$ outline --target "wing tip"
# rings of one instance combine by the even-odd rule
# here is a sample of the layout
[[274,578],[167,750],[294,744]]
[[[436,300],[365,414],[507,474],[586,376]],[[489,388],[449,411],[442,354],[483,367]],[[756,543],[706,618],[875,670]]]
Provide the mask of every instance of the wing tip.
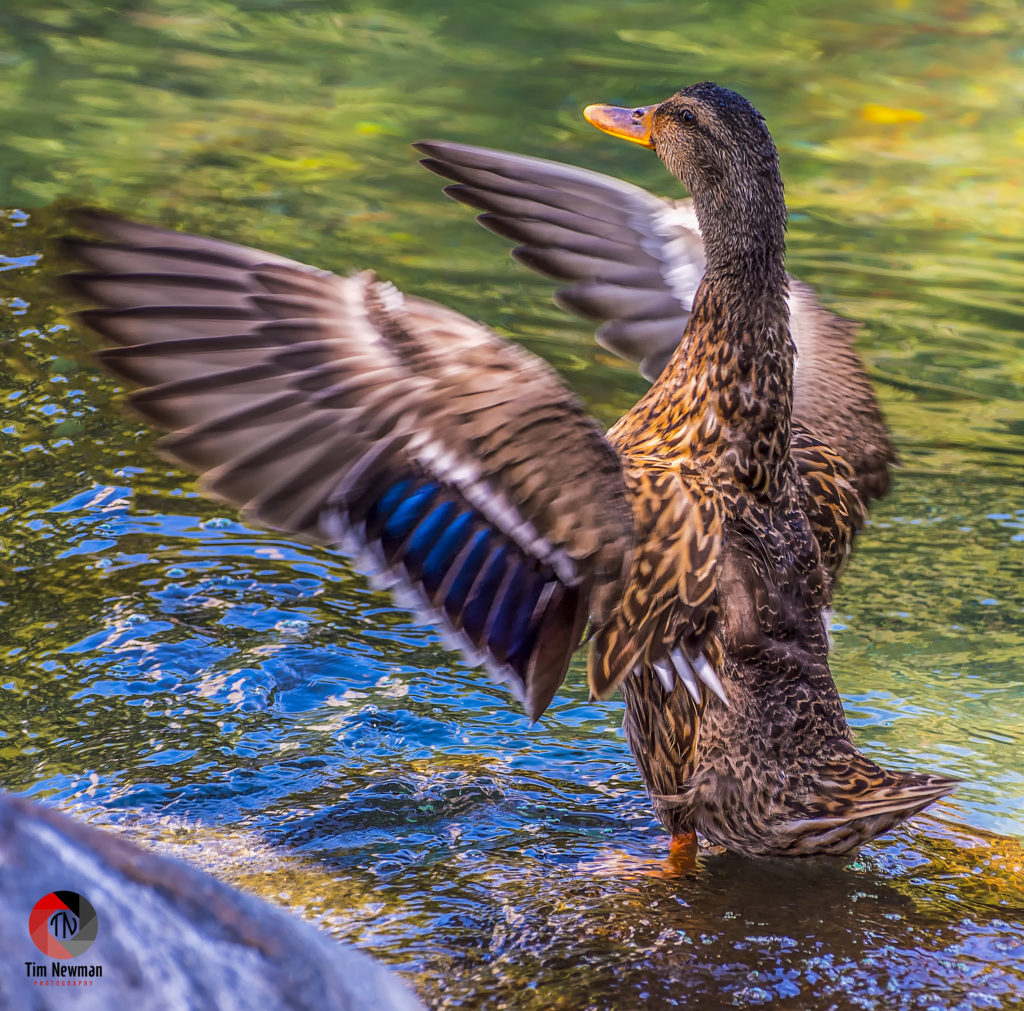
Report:
[[436,157],[449,150],[458,149],[460,145],[450,142],[434,139],[425,139],[412,142],[410,146],[416,151],[431,157]]

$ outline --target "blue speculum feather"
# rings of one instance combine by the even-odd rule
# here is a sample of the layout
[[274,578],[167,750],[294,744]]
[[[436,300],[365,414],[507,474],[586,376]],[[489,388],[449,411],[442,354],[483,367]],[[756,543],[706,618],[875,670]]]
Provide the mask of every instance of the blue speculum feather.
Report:
[[421,579],[428,593],[433,594],[440,586],[445,576],[470,536],[477,514],[472,510],[467,510],[453,520],[432,546],[422,564]]
[[436,505],[418,524],[412,534],[406,547],[405,558],[405,566],[410,575],[418,578],[423,569],[424,561],[433,548],[438,537],[446,528],[457,508],[456,502],[449,500]]
[[[385,552],[389,553],[398,549],[422,518],[438,489],[436,484],[427,484],[411,491],[399,502],[386,520],[381,535],[381,539]],[[391,498],[388,494],[384,498]]]
[[455,575],[445,598],[445,608],[449,615],[459,615],[464,607],[466,599],[475,581],[480,569],[490,552],[490,543],[492,532],[488,527],[479,531],[472,537],[466,550],[466,556]]
[[551,579],[550,575],[546,576],[542,573],[537,573],[528,591],[523,596],[513,624],[514,632],[510,641],[510,648],[506,661],[513,669],[521,672],[528,662],[537,638],[539,623],[533,621],[534,613],[546,586]]
[[491,608],[494,603],[494,598],[500,586],[508,564],[508,548],[500,545],[493,552],[486,562],[480,575],[472,589],[471,595],[463,612],[462,619],[466,632],[477,641],[484,631]]
[[532,628],[534,615],[546,585],[553,577],[551,573],[536,572],[531,574],[531,579],[523,593],[513,619],[510,623],[509,654],[520,652]]
[[443,605],[450,618],[478,643],[490,621],[487,647],[497,657],[515,666],[528,660],[536,635],[535,611],[551,573],[540,571],[506,542],[477,510],[465,507],[436,481],[421,481],[414,476],[397,479],[368,510],[365,522],[368,537],[378,536],[386,553],[397,562],[397,554],[411,578],[418,579],[430,597],[449,581]]
[[[523,563],[516,561],[509,582],[504,593],[495,606],[495,613],[488,639],[488,646],[497,657],[504,658],[517,644],[520,637],[525,634],[540,587],[539,574],[530,572]],[[517,622],[525,598],[528,590],[534,590],[532,604],[526,614],[526,622]],[[536,588],[532,585],[531,577],[539,584]]]
[[403,478],[390,487],[373,506],[368,517],[368,521],[386,519],[401,502],[413,485],[412,480],[408,478]]

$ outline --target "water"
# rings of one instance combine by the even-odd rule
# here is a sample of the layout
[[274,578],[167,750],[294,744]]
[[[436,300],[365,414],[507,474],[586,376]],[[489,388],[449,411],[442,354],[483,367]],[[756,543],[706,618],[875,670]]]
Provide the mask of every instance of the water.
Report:
[[[285,905],[399,968],[431,1006],[549,1008],[777,1007],[1014,1008],[1024,1003],[1022,702],[1024,698],[1024,245],[1020,174],[1024,36],[1015,3],[942,1],[849,5],[611,3],[521,0],[511,5],[149,1],[120,11],[98,3],[8,0],[0,11],[0,79],[6,96],[0,166],[2,285],[4,491],[0,492],[0,746],[3,786],[132,834]],[[644,384],[549,303],[550,286],[509,262],[500,243],[444,198],[406,145],[427,136],[483,143],[587,165],[671,194],[679,191],[651,154],[599,135],[578,118],[587,102],[648,103],[703,77],[743,90],[765,114],[779,144],[790,207],[789,266],[838,311],[867,323],[860,342],[905,463],[864,536],[836,601],[834,670],[862,748],[881,763],[959,776],[964,784],[950,800],[844,862],[756,863],[706,853],[695,870],[670,864],[619,732],[621,703],[588,704],[580,664],[538,727],[350,569],[346,559],[249,528],[151,453],[152,435],[118,409],[116,387],[83,359],[86,336],[61,316],[47,240],[67,228],[65,208],[83,201],[272,249],[342,271],[361,265],[492,324],[550,360],[606,424],[637,398]]]

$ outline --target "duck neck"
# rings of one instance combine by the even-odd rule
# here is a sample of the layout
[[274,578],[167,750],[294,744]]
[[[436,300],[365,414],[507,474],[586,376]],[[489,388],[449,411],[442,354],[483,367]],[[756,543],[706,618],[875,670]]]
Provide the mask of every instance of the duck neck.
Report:
[[758,498],[771,498],[782,483],[788,466],[791,426],[794,348],[790,333],[786,275],[784,268],[784,208],[776,221],[757,231],[751,224],[755,215],[701,215],[718,224],[705,232],[708,268],[695,296],[693,310],[679,346],[651,393],[658,413],[673,416],[660,430],[671,432],[675,451],[718,479]]

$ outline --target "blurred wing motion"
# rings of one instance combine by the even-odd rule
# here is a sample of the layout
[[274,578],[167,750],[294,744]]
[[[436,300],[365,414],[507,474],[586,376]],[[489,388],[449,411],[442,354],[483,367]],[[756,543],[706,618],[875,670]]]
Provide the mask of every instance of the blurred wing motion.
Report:
[[595,334],[600,345],[637,364],[650,382],[658,377],[682,336],[705,265],[703,244],[691,202],[676,203],[659,198],[636,186],[599,173],[560,163],[488,149],[434,141],[413,145],[426,156],[420,163],[432,172],[456,182],[443,190],[449,197],[485,212],[476,219],[486,228],[519,244],[511,253],[515,260],[549,277],[572,282],[556,291],[555,300],[560,307],[588,319],[604,321]]
[[451,310],[403,294],[367,271],[344,278],[245,247],[87,212],[82,220],[105,240],[65,239],[67,252],[88,269],[67,276],[76,291],[101,308],[84,311],[81,318],[112,346],[98,353],[103,366],[141,388],[130,400],[139,413],[170,433],[161,445],[169,456],[202,474],[206,488],[265,525],[358,552],[408,604],[516,695],[534,720],[544,711],[562,680],[589,614],[602,623],[618,601],[633,556],[633,520],[619,458],[547,364]]
[[[519,244],[511,253],[516,260],[548,276],[570,282],[555,294],[556,303],[585,318],[604,321],[595,334],[600,345],[639,365],[645,377],[654,381],[682,336],[705,265],[703,243],[691,201],[669,201],[612,177],[559,163],[487,149],[435,141],[416,144],[426,168],[456,183],[444,188],[449,197],[485,212],[477,218],[483,226]],[[895,454],[882,416],[853,343],[858,326],[823,309],[811,287],[790,279],[791,330],[798,350],[794,382],[794,421],[810,438],[794,443],[793,451],[802,474],[814,474],[813,494],[824,487],[824,497],[808,509],[833,576],[838,573],[866,513],[866,503],[885,494]]]

